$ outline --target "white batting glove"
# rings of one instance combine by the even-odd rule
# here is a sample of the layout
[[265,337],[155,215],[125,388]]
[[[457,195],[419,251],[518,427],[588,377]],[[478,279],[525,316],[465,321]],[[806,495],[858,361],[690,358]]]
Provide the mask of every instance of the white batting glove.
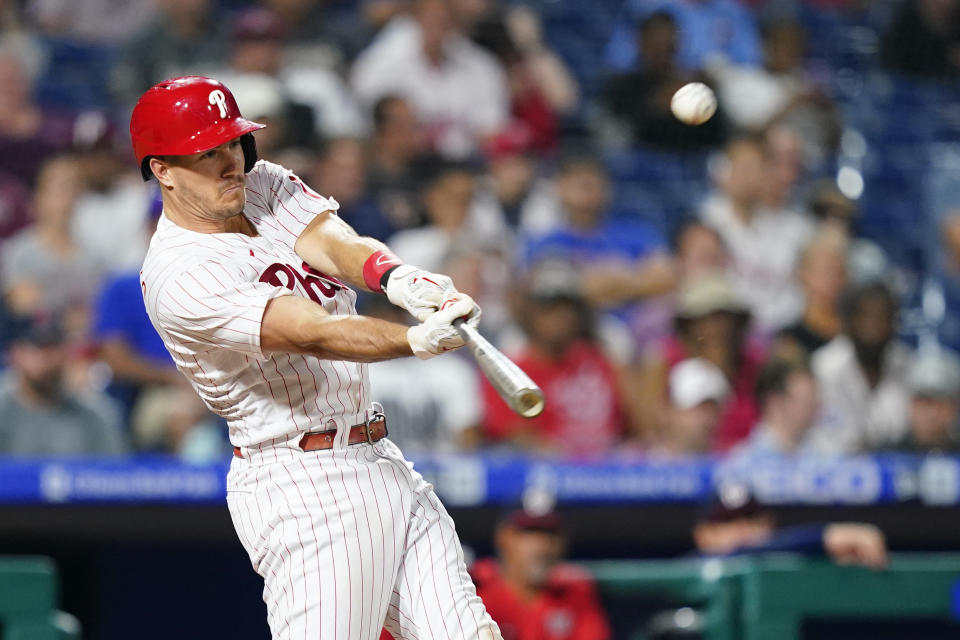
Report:
[[407,334],[408,341],[415,355],[421,359],[428,359],[463,346],[464,341],[452,323],[459,318],[464,318],[469,325],[476,326],[481,314],[479,307],[467,294],[456,292],[442,301],[439,310],[431,314],[420,324],[409,328]]
[[426,271],[411,265],[401,265],[391,272],[386,283],[385,292],[389,300],[394,304],[406,310],[420,322],[424,322],[429,316],[440,308],[441,304],[448,295],[456,293],[452,280],[447,276]]

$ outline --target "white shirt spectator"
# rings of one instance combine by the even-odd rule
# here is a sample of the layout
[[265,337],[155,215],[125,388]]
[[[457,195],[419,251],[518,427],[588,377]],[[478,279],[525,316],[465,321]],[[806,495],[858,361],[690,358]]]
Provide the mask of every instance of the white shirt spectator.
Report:
[[822,405],[822,420],[810,434],[816,447],[829,452],[852,453],[888,445],[902,438],[907,431],[908,409],[910,398],[908,379],[914,357],[907,346],[894,341],[887,347],[882,378],[874,388],[870,387],[857,361],[853,342],[847,337],[842,335],[835,338],[812,355],[811,365],[819,386]]
[[356,95],[369,107],[379,99],[390,94],[403,96],[413,105],[430,138],[439,152],[450,157],[461,158],[476,150],[478,139],[499,131],[507,121],[509,100],[505,74],[493,57],[460,35],[452,35],[445,44],[444,59],[439,66],[433,65],[422,52],[420,26],[410,18],[399,18],[391,23],[379,37],[358,58],[353,68],[351,82]]
[[373,397],[383,404],[388,426],[390,439],[405,451],[435,451],[450,452],[460,450],[460,438],[465,430],[479,425],[482,417],[478,377],[473,367],[458,357],[436,358],[431,363],[410,358],[373,363],[369,370]]
[[138,175],[132,173],[118,180],[106,192],[85,191],[77,201],[71,228],[74,237],[85,253],[99,261],[107,273],[139,270],[147,249],[146,222],[151,200],[151,191]]
[[795,267],[801,252],[814,231],[814,225],[807,217],[796,212],[759,207],[747,224],[737,216],[729,199],[721,194],[714,194],[703,203],[700,214],[703,222],[717,231],[731,254],[731,276],[736,292],[748,305],[759,328],[772,331],[788,325],[799,317],[803,308],[802,292],[795,278]]

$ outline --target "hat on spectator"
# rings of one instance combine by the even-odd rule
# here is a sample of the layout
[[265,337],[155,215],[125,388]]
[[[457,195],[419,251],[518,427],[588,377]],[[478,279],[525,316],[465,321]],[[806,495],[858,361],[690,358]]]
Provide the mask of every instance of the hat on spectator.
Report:
[[671,404],[678,409],[689,409],[697,406],[706,401],[723,402],[729,394],[729,386],[722,372],[713,364],[703,358],[690,358],[680,362],[671,369],[669,375],[669,391]]
[[536,487],[529,487],[524,492],[522,498],[522,506],[511,511],[503,518],[502,523],[513,528],[526,531],[535,531],[559,534],[563,533],[565,526],[564,520],[555,509],[556,501],[556,495],[551,491]]
[[721,274],[706,274],[686,284],[680,291],[678,296],[677,317],[685,319],[699,318],[717,312],[726,312],[738,314],[747,314],[747,308],[734,290],[728,278]]
[[239,14],[234,23],[232,36],[236,40],[279,40],[283,38],[285,31],[283,23],[279,17],[272,11],[258,8],[245,11]]
[[241,111],[251,118],[256,119],[264,118],[271,119],[282,116],[285,105],[282,86],[279,81],[265,74],[253,73],[244,73],[230,78],[229,84],[236,100],[237,104]]
[[575,267],[567,260],[557,257],[548,257],[535,264],[529,272],[528,293],[531,298],[538,302],[551,302],[559,300],[569,300],[580,301],[583,297],[580,288],[580,279]]
[[945,349],[941,349],[935,352],[920,355],[913,364],[908,379],[908,385],[913,395],[919,397],[960,399],[960,358],[952,351]]
[[9,324],[9,344],[20,343],[25,343],[37,346],[50,346],[62,344],[66,339],[66,333],[63,326],[62,320],[58,315],[46,313],[32,315],[24,315],[12,317]]
[[721,523],[748,518],[753,518],[763,515],[764,511],[750,489],[745,483],[737,482],[724,482],[719,485],[709,502],[705,504],[698,519],[699,522]]

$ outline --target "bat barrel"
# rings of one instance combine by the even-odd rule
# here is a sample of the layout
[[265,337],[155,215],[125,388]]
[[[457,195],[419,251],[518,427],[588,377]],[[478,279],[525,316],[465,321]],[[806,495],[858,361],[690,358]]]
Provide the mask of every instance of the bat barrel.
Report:
[[485,339],[477,330],[458,319],[454,323],[484,374],[501,397],[515,412],[523,417],[530,418],[537,416],[542,412],[545,404],[544,396],[541,389],[514,363]]

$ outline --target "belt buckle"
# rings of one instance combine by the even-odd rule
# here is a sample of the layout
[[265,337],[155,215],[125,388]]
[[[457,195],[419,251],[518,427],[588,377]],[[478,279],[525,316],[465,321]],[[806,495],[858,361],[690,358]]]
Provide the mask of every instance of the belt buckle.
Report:
[[371,439],[370,426],[373,422],[383,421],[384,437],[388,436],[384,411],[382,404],[378,402],[371,402],[371,406],[366,409],[364,422],[365,426],[365,433],[367,441],[371,445],[376,442]]

